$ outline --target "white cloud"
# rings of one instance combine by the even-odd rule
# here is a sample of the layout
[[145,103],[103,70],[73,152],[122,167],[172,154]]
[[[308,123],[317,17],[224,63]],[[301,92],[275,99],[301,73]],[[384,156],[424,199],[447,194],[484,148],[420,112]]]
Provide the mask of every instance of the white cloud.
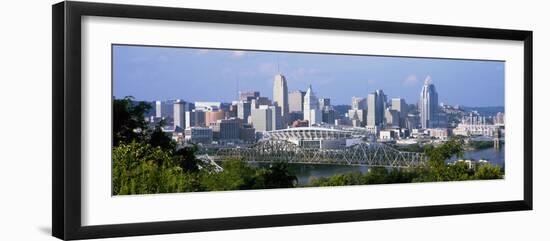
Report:
[[419,80],[418,79],[416,75],[412,74],[408,75],[405,79],[404,78],[403,85],[408,86],[412,86],[417,84]]

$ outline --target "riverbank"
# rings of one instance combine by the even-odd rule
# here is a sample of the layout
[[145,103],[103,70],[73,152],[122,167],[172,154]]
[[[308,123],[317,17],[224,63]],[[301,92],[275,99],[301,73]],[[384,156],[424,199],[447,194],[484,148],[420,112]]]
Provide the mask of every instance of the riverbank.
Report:
[[[297,177],[299,186],[304,186],[308,184],[311,179],[326,178],[340,174],[347,174],[359,172],[365,174],[370,168],[366,166],[349,166],[343,165],[321,164],[306,164],[288,163],[289,171],[293,173]],[[465,150],[463,158],[459,158],[454,156],[447,160],[447,163],[451,163],[459,159],[474,160],[486,160],[491,164],[496,165],[503,169],[504,169],[505,157],[505,147],[503,146],[499,149],[490,148],[478,150]],[[268,167],[270,164],[262,163],[260,164],[253,164],[261,167]]]

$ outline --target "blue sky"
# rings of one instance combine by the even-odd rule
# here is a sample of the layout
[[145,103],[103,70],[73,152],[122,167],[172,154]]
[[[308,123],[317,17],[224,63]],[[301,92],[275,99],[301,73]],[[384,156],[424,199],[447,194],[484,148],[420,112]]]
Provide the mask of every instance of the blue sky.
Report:
[[406,98],[407,103],[417,103],[425,77],[430,75],[439,95],[439,102],[469,106],[504,106],[504,62],[493,61],[462,60],[394,57],[364,56],[252,51],[134,46],[114,45],[113,50],[113,90],[115,97],[119,98],[130,95],[140,100],[182,99],[188,101],[217,101],[230,102],[236,98],[238,90],[258,90],[262,96],[272,97],[272,87],[274,75],[280,72],[286,77],[289,90],[305,90],[310,83],[317,96],[331,98],[332,104],[350,104],[352,96],[364,96],[377,89],[382,89],[389,98],[398,97]]

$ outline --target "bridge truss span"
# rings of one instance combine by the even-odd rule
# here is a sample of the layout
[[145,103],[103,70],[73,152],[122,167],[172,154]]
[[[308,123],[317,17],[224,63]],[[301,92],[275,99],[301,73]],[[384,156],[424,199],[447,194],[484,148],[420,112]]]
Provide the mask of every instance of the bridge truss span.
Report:
[[329,149],[303,148],[291,142],[270,140],[259,142],[252,146],[244,148],[222,148],[217,151],[216,157],[224,159],[231,158],[237,158],[252,162],[275,162],[280,161],[292,163],[327,164],[354,165],[389,167],[414,167],[424,165],[427,159],[423,153],[407,152],[400,151],[387,145],[380,143],[362,143],[351,146],[344,149]]

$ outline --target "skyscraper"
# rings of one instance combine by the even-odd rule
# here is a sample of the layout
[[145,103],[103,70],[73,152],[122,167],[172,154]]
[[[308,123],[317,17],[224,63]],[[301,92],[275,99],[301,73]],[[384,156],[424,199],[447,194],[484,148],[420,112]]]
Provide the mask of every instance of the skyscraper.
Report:
[[310,126],[314,124],[320,123],[322,120],[322,114],[319,108],[319,102],[312,89],[311,85],[310,85],[304,97],[304,120],[308,121]]
[[191,127],[202,126],[204,127],[206,125],[205,120],[205,112],[198,110],[190,110],[185,112],[185,128]]
[[162,116],[162,109],[161,111],[162,106],[162,102],[157,100],[155,103],[155,113],[157,118],[161,118]]
[[433,84],[430,75],[426,77],[422,90],[420,94],[419,108],[420,116],[421,128],[432,128],[437,127],[438,123],[438,95],[435,88]]
[[238,140],[240,136],[240,129],[242,126],[242,122],[240,119],[233,118],[229,119],[218,120],[212,127],[214,139],[222,141],[234,140]]
[[405,120],[407,116],[408,112],[406,103],[404,99],[402,98],[392,98],[391,105],[391,109],[397,111],[399,114],[399,120],[400,118],[399,125],[400,127],[404,127],[405,125]]
[[377,93],[376,112],[378,117],[379,115],[378,123],[382,124],[383,126],[385,117],[385,112],[387,105],[387,98],[383,91],[384,90],[379,89],[375,91]]
[[178,128],[177,127],[184,129],[185,127],[185,112],[186,110],[184,101],[177,99],[174,103],[174,108],[173,106],[174,114],[174,128]]
[[376,106],[377,96],[376,92],[375,92],[368,94],[368,107],[367,122],[367,126],[375,126],[377,125],[376,110]]
[[327,108],[325,107],[329,107],[331,106],[330,102],[330,98],[319,98],[319,109],[324,110]]
[[385,115],[386,101],[386,97],[382,90],[377,90],[368,95],[368,107],[367,122],[367,126],[373,126],[382,127],[384,123]]
[[357,127],[360,126],[365,126],[367,123],[367,99],[363,97],[359,97],[353,96],[351,99],[351,108],[348,112],[348,116],[351,121],[352,119],[352,124]]
[[173,107],[175,100],[159,100],[155,102],[155,116],[159,118],[162,117],[168,117],[173,118]]
[[271,130],[275,130],[282,129],[284,125],[283,122],[283,118],[281,114],[281,108],[278,106],[268,106],[269,110],[271,110],[272,116],[272,122],[271,120],[272,125]]
[[253,127],[254,127],[256,132],[271,131],[273,126],[273,121],[272,110],[266,105],[261,105],[257,108],[255,108],[251,109],[251,118]]
[[331,107],[328,107],[322,110],[322,121],[323,123],[332,125],[335,124],[336,114],[335,110]]
[[385,122],[386,127],[400,127],[400,113],[396,110],[392,109],[388,107],[385,111]]
[[242,100],[237,103],[237,113],[238,111],[237,117],[243,120],[244,123],[247,123],[248,117],[250,116],[251,112],[251,103],[246,101],[242,101]]
[[273,86],[273,101],[275,106],[279,106],[281,109],[281,114],[284,125],[286,126],[287,119],[289,111],[288,91],[287,84],[286,80],[284,76],[280,74],[276,75],[275,76]]
[[303,112],[303,104],[305,93],[305,92],[300,90],[296,90],[294,91],[290,91],[288,96],[289,100],[289,112]]
[[367,99],[363,97],[359,97],[353,96],[352,98],[351,105],[351,109],[358,110],[366,110],[367,108]]

